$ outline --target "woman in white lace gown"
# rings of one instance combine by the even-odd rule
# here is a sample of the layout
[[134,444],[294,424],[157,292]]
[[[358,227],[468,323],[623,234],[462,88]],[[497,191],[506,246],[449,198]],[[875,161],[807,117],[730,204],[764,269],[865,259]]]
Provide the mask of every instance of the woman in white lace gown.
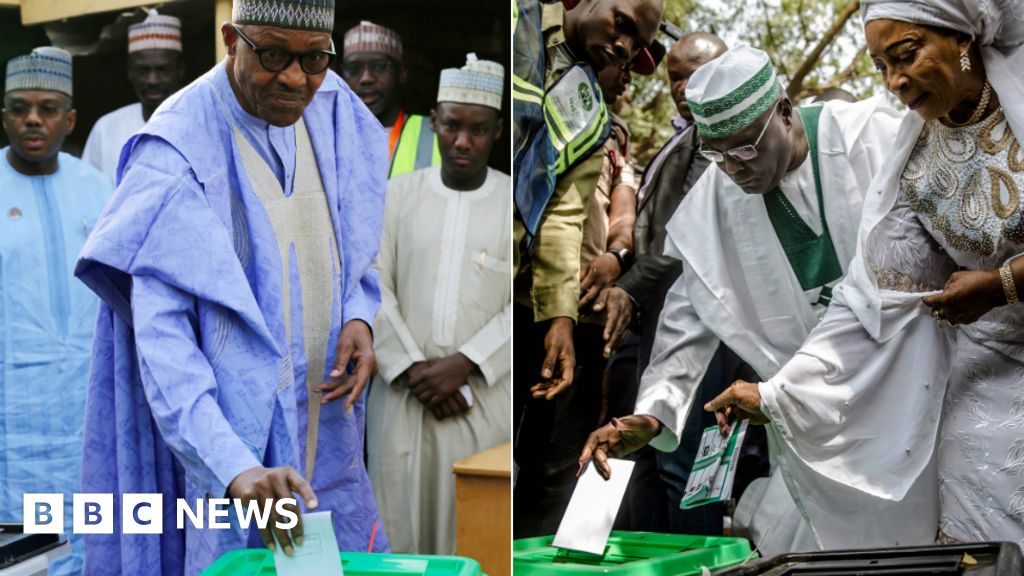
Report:
[[[1016,135],[1024,136],[1024,5],[1018,0],[861,0],[868,50],[888,89],[911,109],[899,132],[888,165],[882,169],[866,199],[857,256],[825,319],[792,361],[767,383],[737,383],[705,408],[721,411],[720,422],[734,415],[766,417],[781,450],[787,482],[824,547],[836,546],[922,543],[922,534],[937,534],[940,541],[1012,540],[1024,548],[1024,306],[1016,305],[1017,287],[1024,293],[1024,225],[1024,148]],[[921,520],[919,527],[909,528],[908,513]],[[935,511],[920,506],[934,500]]]

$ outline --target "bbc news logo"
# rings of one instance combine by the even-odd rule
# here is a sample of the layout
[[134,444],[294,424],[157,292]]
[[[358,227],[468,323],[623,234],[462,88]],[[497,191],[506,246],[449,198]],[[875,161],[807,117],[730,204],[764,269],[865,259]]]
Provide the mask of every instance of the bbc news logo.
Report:
[[[220,498],[198,499],[193,503],[179,497],[175,504],[176,528],[181,531],[188,523],[197,528],[229,529],[233,526],[229,520],[233,509],[240,526],[247,527],[252,523],[264,530],[274,517],[276,528],[287,530],[296,527],[298,516],[291,507],[297,506],[294,498],[279,499],[271,506],[269,501],[243,503],[239,499]],[[163,495],[151,493],[126,493],[121,496],[121,534],[163,534]],[[91,493],[79,494],[72,494],[72,532],[78,534],[112,534],[114,530],[115,507],[113,494]],[[23,498],[23,531],[27,534],[60,534],[65,532],[65,495],[57,493],[26,493]]]

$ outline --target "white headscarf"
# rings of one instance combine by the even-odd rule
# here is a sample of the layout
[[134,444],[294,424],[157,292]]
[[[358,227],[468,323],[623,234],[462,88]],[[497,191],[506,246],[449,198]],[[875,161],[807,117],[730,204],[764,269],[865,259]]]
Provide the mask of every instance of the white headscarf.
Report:
[[864,25],[873,20],[886,19],[950,29],[969,34],[979,46],[987,77],[997,95],[1011,129],[1018,139],[1024,138],[1024,0],[861,0],[860,8]]

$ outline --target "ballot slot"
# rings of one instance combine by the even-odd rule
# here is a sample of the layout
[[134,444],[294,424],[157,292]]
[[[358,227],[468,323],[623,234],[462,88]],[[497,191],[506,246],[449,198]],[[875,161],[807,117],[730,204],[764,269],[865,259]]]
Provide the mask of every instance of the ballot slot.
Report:
[[917,575],[959,575],[964,573],[958,555],[930,558],[906,558],[834,561],[815,565],[801,565],[781,567],[779,572],[771,571],[764,575],[785,576],[861,576],[885,574],[910,576]]
[[1024,555],[1015,543],[990,543],[887,548],[782,554],[778,556],[733,567],[718,573],[722,576],[837,576],[896,574],[913,576],[926,574],[976,576],[1018,576],[1024,573]]

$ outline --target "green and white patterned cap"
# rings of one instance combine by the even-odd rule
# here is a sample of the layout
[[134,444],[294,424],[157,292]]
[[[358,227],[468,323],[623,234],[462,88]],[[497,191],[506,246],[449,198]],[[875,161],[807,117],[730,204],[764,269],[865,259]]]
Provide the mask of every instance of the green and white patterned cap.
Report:
[[441,71],[437,101],[479,105],[489,107],[500,110],[504,86],[504,68],[500,63],[484,60],[478,60],[474,53],[469,53],[466,64],[460,69],[445,69]]
[[303,30],[333,32],[335,4],[334,0],[234,0],[232,16],[233,23],[243,25],[247,24],[262,25]]
[[43,90],[60,92],[72,97],[72,56],[64,50],[56,47],[37,47],[30,54],[17,57],[7,62],[6,73],[5,91],[10,92],[18,90]]
[[780,97],[782,92],[776,71],[767,53],[749,46],[738,46],[699,67],[692,75],[686,87],[686,98],[700,135],[711,138],[721,138],[745,128],[767,111]]

